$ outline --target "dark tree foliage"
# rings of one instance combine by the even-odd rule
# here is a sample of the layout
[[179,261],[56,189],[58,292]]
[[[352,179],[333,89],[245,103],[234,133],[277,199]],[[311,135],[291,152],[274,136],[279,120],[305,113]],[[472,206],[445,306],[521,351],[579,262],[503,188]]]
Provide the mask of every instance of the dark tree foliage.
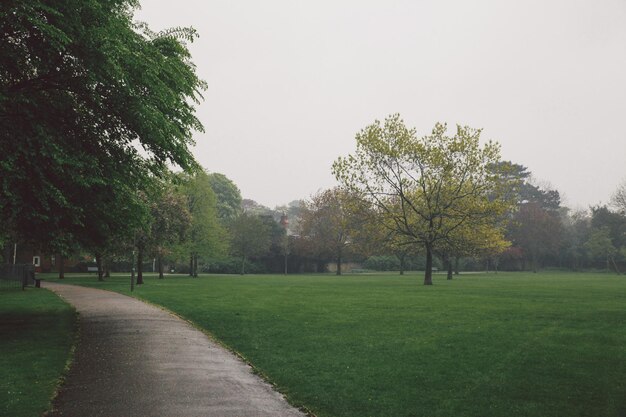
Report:
[[[123,219],[130,221],[141,216],[126,217],[125,211],[137,205],[134,196],[151,175],[159,176],[168,162],[186,169],[195,168],[195,162],[189,149],[192,132],[203,128],[193,112],[204,83],[198,78],[183,40],[191,41],[196,34],[190,29],[178,29],[157,35],[132,21],[132,13],[139,3],[134,0],[3,0],[0,4],[0,137],[0,221],[9,232],[57,247],[74,238],[87,241],[97,240]],[[89,223],[115,221],[101,227]]]
[[509,196],[517,201],[518,205],[526,203],[537,203],[542,209],[555,211],[559,210],[561,201],[558,190],[544,189],[531,183],[531,173],[525,166],[507,161],[501,161],[491,167],[492,171],[497,173],[500,177],[502,182],[508,184],[508,192]]
[[596,206],[591,208],[591,227],[594,229],[606,228],[613,245],[618,248],[626,245],[626,217],[617,212],[611,211],[607,206]]
[[240,191],[236,184],[226,176],[220,173],[210,173],[208,177],[211,187],[217,198],[217,213],[220,220],[221,221],[226,224],[236,218],[241,209],[242,199]]

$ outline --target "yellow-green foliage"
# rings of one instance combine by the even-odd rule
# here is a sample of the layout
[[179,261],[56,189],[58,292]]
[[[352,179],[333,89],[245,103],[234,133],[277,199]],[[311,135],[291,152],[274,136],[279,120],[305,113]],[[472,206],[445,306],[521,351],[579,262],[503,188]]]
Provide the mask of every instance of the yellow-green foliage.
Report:
[[398,114],[387,117],[384,123],[376,121],[356,135],[357,148],[353,154],[337,160],[333,165],[333,173],[340,182],[350,190],[364,195],[377,209],[379,222],[386,228],[426,249],[427,256],[434,251],[449,251],[469,254],[473,253],[498,251],[506,247],[499,225],[500,218],[511,206],[512,202],[505,197],[510,186],[493,168],[500,161],[499,144],[490,141],[480,146],[480,130],[458,125],[454,136],[446,136],[447,128],[445,124],[436,124],[430,135],[418,137],[415,130],[406,127]]

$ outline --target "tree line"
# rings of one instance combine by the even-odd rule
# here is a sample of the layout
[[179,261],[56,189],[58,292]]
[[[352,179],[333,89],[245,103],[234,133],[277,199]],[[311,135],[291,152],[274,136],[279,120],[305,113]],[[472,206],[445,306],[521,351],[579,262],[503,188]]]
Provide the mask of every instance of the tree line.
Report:
[[15,242],[25,243],[63,259],[85,252],[94,255],[101,280],[116,263],[136,264],[138,284],[142,282],[144,260],[153,258],[162,278],[166,266],[196,276],[200,272],[287,272],[324,271],[330,262],[339,275],[345,262],[352,260],[374,268],[424,269],[424,284],[432,284],[433,268],[446,268],[451,279],[456,268],[536,270],[543,267],[600,268],[621,272],[625,255],[626,186],[620,186],[609,206],[599,205],[579,213],[562,206],[558,191],[535,184],[526,166],[501,160],[498,143],[480,143],[481,130],[459,125],[451,134],[445,124],[436,124],[429,135],[420,136],[396,114],[367,126],[357,134],[355,152],[337,159],[332,167],[339,186],[272,210],[242,197],[235,183],[220,173],[209,173],[197,164],[191,151],[193,133],[204,130],[194,111],[207,84],[197,76],[187,45],[198,36],[192,28],[175,28],[155,33],[146,24],[132,20],[136,0],[35,0],[31,1],[7,0],[0,3],[0,24],[4,35],[0,44],[0,189],[0,241],[5,262]]

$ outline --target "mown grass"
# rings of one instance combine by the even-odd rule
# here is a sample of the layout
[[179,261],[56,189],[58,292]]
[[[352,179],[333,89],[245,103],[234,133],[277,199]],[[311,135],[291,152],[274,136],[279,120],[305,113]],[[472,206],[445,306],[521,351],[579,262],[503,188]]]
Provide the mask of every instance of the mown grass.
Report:
[[[438,275],[432,288],[421,285],[420,275],[326,276],[203,276],[197,279],[173,276],[161,281],[148,276],[145,283],[133,295],[166,307],[196,323],[248,360],[297,406],[305,406],[318,416],[494,416],[590,416],[626,416],[626,278],[611,275],[554,273],[544,274],[504,273],[465,275],[450,282]],[[114,277],[105,283],[97,283],[93,278],[67,278],[66,281],[129,293],[128,277]]]
[[28,288],[24,291],[18,290],[0,290],[0,416],[15,417],[34,417],[39,416],[50,407],[50,402],[54,394],[69,357],[74,338],[75,324],[75,310],[52,293],[43,289]]

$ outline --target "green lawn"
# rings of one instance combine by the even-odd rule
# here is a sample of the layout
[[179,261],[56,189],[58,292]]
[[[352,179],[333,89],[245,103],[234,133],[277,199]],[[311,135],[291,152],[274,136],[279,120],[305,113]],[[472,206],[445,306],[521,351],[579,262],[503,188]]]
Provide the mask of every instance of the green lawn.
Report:
[[15,417],[37,417],[49,408],[51,400],[70,355],[70,350],[74,340],[75,322],[75,310],[51,292],[41,289],[28,288],[24,291],[18,290],[0,290],[0,416]]
[[[135,290],[134,295],[164,306],[196,323],[246,358],[297,406],[305,406],[318,416],[481,416],[535,416],[539,417],[562,416],[626,416],[626,277],[601,274],[542,274],[503,273],[486,275],[468,274],[449,282],[438,275],[432,288],[421,285],[421,275],[298,276],[203,276],[197,279],[174,276],[161,281],[147,276],[145,285]],[[101,285],[93,275],[88,278],[66,278],[66,282],[80,282],[128,293],[128,277],[115,277]]]

